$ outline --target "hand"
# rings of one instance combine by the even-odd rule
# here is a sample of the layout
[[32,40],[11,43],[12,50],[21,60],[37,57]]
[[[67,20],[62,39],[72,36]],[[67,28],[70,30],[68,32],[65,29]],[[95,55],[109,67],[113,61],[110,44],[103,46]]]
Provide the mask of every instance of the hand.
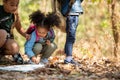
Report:
[[49,45],[51,44],[50,40],[46,40],[46,44]]
[[31,58],[32,62],[33,62],[37,64],[39,63],[39,59],[38,61],[37,57],[34,56]]
[[29,34],[25,34],[26,41],[27,40],[29,40],[31,36]]

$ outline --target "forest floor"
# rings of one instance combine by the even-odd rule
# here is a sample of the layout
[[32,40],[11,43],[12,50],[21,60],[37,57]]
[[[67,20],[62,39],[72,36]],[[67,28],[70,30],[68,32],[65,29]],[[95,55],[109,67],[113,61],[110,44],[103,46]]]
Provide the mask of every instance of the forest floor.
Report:
[[[61,59],[65,56],[63,55],[59,56],[53,57],[50,59],[50,65],[49,63],[46,67],[37,69],[33,71],[27,72],[19,72],[15,71],[17,72],[11,71],[0,71],[0,80],[120,80],[120,61],[119,63],[118,59],[109,59],[104,57],[100,58],[92,57],[93,58],[86,57],[80,58],[76,57],[74,58],[77,62],[78,60],[79,65],[65,64],[63,64],[63,60]],[[15,65],[15,63],[10,60],[7,60],[3,62],[0,62],[0,66],[11,65]]]

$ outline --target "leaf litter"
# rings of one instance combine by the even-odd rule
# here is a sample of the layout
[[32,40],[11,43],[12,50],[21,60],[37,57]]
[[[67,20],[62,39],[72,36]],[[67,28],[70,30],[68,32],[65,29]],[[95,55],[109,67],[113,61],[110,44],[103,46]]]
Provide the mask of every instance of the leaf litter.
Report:
[[[63,60],[60,59],[64,57],[64,55],[59,55],[61,56],[58,56],[50,58],[50,63],[44,67],[42,68],[38,68],[33,71],[25,72],[8,71],[5,71],[1,70],[0,73],[0,80],[9,80],[7,79],[12,80],[120,80],[120,66],[119,59],[111,59],[103,57],[101,58],[94,57],[90,58],[89,57],[79,58],[76,57],[75,60],[81,65],[64,64],[63,65]],[[10,63],[10,61],[6,61],[5,63]],[[13,64],[8,64],[10,65],[14,65],[15,63]],[[6,64],[2,64],[1,66],[5,65]]]

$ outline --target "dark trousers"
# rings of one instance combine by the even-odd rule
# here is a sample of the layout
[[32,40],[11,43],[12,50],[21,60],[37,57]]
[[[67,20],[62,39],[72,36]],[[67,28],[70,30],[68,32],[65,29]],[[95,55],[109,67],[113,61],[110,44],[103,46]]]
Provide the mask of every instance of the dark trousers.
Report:
[[77,15],[70,15],[72,16],[67,16],[66,25],[67,23],[66,30],[67,34],[66,32],[66,37],[65,50],[66,56],[72,56],[73,45],[75,41],[76,36],[75,38],[76,35],[76,31],[78,24],[78,20],[79,16]]

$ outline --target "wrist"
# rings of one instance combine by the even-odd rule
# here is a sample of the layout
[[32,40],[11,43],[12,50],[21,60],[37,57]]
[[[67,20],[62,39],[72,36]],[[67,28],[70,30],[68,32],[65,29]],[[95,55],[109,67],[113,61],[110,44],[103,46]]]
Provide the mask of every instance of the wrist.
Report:
[[24,33],[23,32],[23,37],[27,38],[26,37],[26,35],[28,34]]

